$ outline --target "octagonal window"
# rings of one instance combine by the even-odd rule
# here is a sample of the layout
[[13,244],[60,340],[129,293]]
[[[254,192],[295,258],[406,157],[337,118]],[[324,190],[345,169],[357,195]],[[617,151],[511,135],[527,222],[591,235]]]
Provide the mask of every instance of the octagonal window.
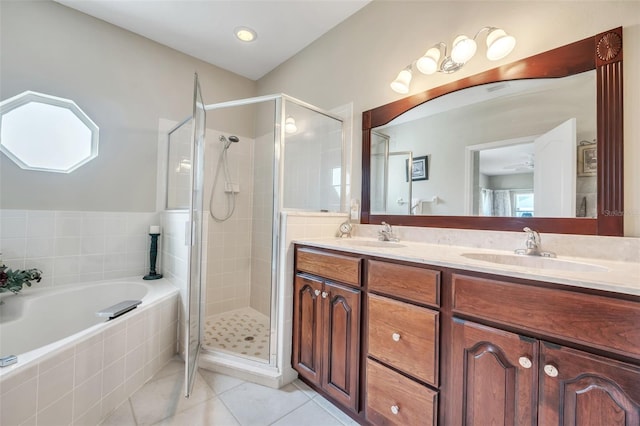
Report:
[[70,173],[98,156],[98,126],[71,100],[29,91],[0,102],[0,150],[23,169],[66,173]]

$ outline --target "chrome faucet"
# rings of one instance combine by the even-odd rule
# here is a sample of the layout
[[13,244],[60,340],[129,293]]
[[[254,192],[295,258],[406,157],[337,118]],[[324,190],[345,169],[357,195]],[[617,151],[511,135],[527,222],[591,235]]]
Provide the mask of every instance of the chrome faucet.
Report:
[[378,240],[383,241],[391,241],[396,242],[400,240],[393,234],[393,231],[391,225],[385,222],[380,223],[382,224],[383,229],[379,230],[378,235]]
[[556,257],[556,254],[552,252],[542,251],[541,248],[541,238],[538,232],[527,227],[522,230],[527,233],[527,238],[525,242],[526,246],[526,249],[517,249],[513,252],[520,255],[538,256],[547,257]]

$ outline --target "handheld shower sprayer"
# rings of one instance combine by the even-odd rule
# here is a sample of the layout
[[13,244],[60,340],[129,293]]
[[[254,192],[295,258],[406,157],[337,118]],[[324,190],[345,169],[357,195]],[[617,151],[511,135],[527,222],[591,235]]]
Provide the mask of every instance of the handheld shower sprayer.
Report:
[[220,171],[222,169],[224,176],[224,188],[228,187],[233,185],[229,169],[227,153],[228,149],[232,143],[239,143],[239,137],[232,135],[227,138],[223,135],[221,135],[218,141],[225,143],[219,157],[210,194],[209,205],[209,213],[213,219],[219,222],[222,222],[230,218],[235,209],[236,201],[236,191],[233,190],[229,191],[225,189],[223,190],[226,197],[226,213],[221,216],[216,216],[214,213],[214,203],[213,201],[215,188],[218,182]]
[[222,134],[219,138],[220,143],[221,142],[224,142],[224,150],[228,149],[231,144],[231,143],[235,143],[239,142],[239,138],[238,137],[233,135],[228,137],[228,139],[223,135]]

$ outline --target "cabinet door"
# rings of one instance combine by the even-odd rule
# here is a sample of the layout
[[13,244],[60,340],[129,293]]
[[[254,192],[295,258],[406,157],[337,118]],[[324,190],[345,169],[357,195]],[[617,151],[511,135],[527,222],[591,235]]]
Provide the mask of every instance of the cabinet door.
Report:
[[577,425],[584,426],[595,425],[620,426],[640,425],[640,367],[620,362],[564,347],[560,347],[543,342],[540,369],[540,409],[539,416],[541,425]]
[[297,275],[294,282],[293,333],[292,364],[299,374],[314,383],[320,385],[320,376],[322,349],[322,303],[322,282],[308,277]]
[[534,340],[501,330],[455,319],[453,327],[452,364],[452,408],[448,424],[457,425],[535,425],[537,396],[535,385],[537,378],[538,343]]
[[324,333],[324,358],[322,385],[329,395],[357,413],[359,367],[360,317],[360,310],[361,298],[360,291],[331,284],[325,282],[325,290],[322,294],[324,315],[323,319]]

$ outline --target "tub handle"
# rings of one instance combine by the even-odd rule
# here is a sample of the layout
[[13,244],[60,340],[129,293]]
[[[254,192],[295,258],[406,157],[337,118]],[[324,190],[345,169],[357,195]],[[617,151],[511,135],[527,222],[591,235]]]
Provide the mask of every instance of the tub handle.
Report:
[[135,308],[143,302],[140,300],[125,300],[127,301],[120,302],[95,313],[99,317],[106,317],[110,320],[115,318],[126,313]]

